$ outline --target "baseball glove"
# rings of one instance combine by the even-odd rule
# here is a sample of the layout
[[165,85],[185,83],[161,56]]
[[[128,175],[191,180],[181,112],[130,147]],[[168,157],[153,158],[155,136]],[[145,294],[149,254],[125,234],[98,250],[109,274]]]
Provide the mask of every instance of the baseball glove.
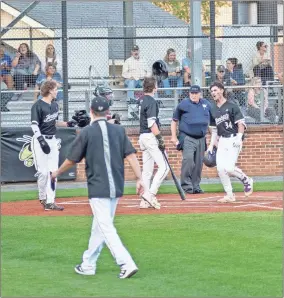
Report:
[[121,118],[120,120],[120,115],[118,113],[114,113],[112,117],[112,119],[115,119],[114,124],[120,124]]
[[74,119],[77,123],[78,127],[84,127],[88,125],[89,125],[90,121],[91,120],[86,111],[87,110],[78,110],[80,111],[75,111],[75,115],[71,118]]

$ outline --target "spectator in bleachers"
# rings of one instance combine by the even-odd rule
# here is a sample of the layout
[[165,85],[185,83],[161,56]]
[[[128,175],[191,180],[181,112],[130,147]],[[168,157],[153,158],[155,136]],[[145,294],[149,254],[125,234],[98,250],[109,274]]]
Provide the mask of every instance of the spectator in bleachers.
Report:
[[[140,57],[140,53],[138,45],[134,45],[131,51],[131,57],[127,59],[126,59],[123,65],[122,76],[125,80],[125,87],[128,88],[142,88],[143,82],[145,76],[150,75],[146,61],[142,58]],[[134,91],[127,91],[127,96],[129,101],[134,100],[135,100]]]
[[[243,73],[242,65],[238,63],[238,59],[236,58],[228,58],[226,62],[226,65],[225,78],[224,78],[226,87],[227,86],[241,86],[245,85],[245,77]],[[229,90],[228,98],[243,107],[246,105],[246,98],[244,89],[233,89]]]
[[224,85],[226,85],[225,76],[226,70],[225,66],[221,65],[220,64],[217,68],[216,76],[216,80],[215,81],[220,83]]
[[[6,87],[9,89],[13,89],[14,81],[13,83],[13,78],[11,74],[11,72],[12,64],[11,66],[12,61],[9,55],[5,54],[5,50],[3,46],[0,46],[0,79],[1,83],[5,83]],[[2,84],[1,85],[2,87]]]
[[19,47],[15,57],[12,62],[14,80],[15,84],[16,90],[24,90],[24,83],[27,83],[27,86],[30,87],[34,86],[41,69],[41,63],[37,55],[31,51],[26,43],[22,43]]
[[187,50],[187,57],[186,57],[182,59],[182,63],[183,81],[183,86],[188,87],[186,86],[191,86],[191,50],[189,47]]
[[253,77],[251,81],[251,85],[255,87],[249,89],[248,94],[248,103],[247,114],[258,122],[262,121],[261,120],[261,93],[263,90],[264,94],[264,101],[263,106],[264,112],[264,116],[268,118],[270,122],[275,123],[276,119],[276,112],[274,108],[268,106],[268,92],[267,88],[262,88],[262,81],[260,77]]
[[45,57],[41,62],[41,68],[44,73],[47,63],[51,63],[55,66],[58,73],[61,73],[62,69],[62,65],[60,57],[56,53],[56,51],[53,45],[52,44],[48,44],[46,47],[45,53]]
[[270,55],[267,52],[268,45],[264,42],[262,41],[258,41],[256,45],[257,49],[257,52],[253,59],[252,63],[253,73],[254,76],[261,77],[262,83],[262,84],[266,84],[266,81],[273,81],[274,79],[274,72],[272,68]]
[[56,100],[62,100],[63,98],[63,94],[61,89],[60,91],[60,87],[62,90],[63,82],[61,76],[57,71],[56,73],[56,67],[55,65],[51,63],[47,63],[45,70],[45,73],[41,73],[38,77],[36,81],[34,98],[34,102],[38,101],[37,100],[42,98],[42,97],[38,91],[40,90],[41,86],[44,82],[52,80],[56,81],[57,85],[58,91],[57,95]]
[[[183,87],[183,79],[181,75],[181,67],[180,63],[176,58],[176,53],[174,49],[170,48],[167,51],[165,58],[164,56],[164,61],[166,62],[168,69],[168,78],[162,81],[163,86],[164,88],[177,87]],[[165,90],[166,95],[168,96],[172,96],[173,94],[172,90]],[[178,90],[178,95],[182,94],[182,90]]]

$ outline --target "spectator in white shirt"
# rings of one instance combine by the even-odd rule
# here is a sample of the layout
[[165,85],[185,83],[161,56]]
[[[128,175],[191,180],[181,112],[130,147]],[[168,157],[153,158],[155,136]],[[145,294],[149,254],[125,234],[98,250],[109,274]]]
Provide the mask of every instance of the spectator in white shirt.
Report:
[[[125,80],[125,87],[128,88],[142,88],[144,76],[150,75],[147,65],[146,61],[142,58],[140,58],[139,46],[135,45],[134,45],[131,51],[131,57],[125,60],[124,64],[123,65],[122,76]],[[127,94],[128,100],[135,99],[134,92],[135,91],[128,91]]]
[[54,47],[52,44],[48,44],[46,47],[44,60],[43,58],[41,62],[41,68],[44,74],[48,63],[52,63],[56,68],[57,72],[60,73],[62,72],[62,65],[61,60]]

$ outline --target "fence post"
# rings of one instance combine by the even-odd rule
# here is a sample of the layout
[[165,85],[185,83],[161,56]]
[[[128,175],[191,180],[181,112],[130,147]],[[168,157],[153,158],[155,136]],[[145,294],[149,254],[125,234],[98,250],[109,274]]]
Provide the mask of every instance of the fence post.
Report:
[[62,1],[61,3],[62,15],[62,60],[63,80],[63,121],[68,121],[69,106],[68,103],[68,58],[67,56],[68,52],[67,48],[68,46],[67,25],[67,5],[66,1]]
[[264,95],[264,91],[265,90],[261,89],[260,94],[260,118],[261,122],[264,122],[264,97],[265,99]]
[[178,92],[176,88],[174,91],[174,101],[175,109],[177,107],[178,103]]

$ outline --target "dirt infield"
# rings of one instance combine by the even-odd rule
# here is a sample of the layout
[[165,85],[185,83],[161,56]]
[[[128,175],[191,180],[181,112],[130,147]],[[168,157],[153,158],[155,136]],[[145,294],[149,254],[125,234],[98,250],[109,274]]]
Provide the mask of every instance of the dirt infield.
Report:
[[[237,212],[260,211],[282,211],[283,207],[282,192],[255,192],[248,199],[241,193],[236,194],[236,203],[219,203],[216,201],[224,195],[219,193],[214,193],[198,195],[187,195],[187,199],[185,201],[181,201],[178,195],[174,195],[168,194],[158,195],[158,198],[161,203],[162,207],[160,210],[148,209],[139,209],[139,204],[140,200],[137,196],[133,195],[124,196],[119,202],[117,214],[170,214],[193,213]],[[65,211],[44,211],[38,200],[11,202],[7,202],[1,203],[1,215],[30,216],[57,216],[80,215],[91,215],[91,210],[89,206],[88,199],[85,197],[74,197],[72,198],[65,198],[57,199],[57,203],[65,207]]]

